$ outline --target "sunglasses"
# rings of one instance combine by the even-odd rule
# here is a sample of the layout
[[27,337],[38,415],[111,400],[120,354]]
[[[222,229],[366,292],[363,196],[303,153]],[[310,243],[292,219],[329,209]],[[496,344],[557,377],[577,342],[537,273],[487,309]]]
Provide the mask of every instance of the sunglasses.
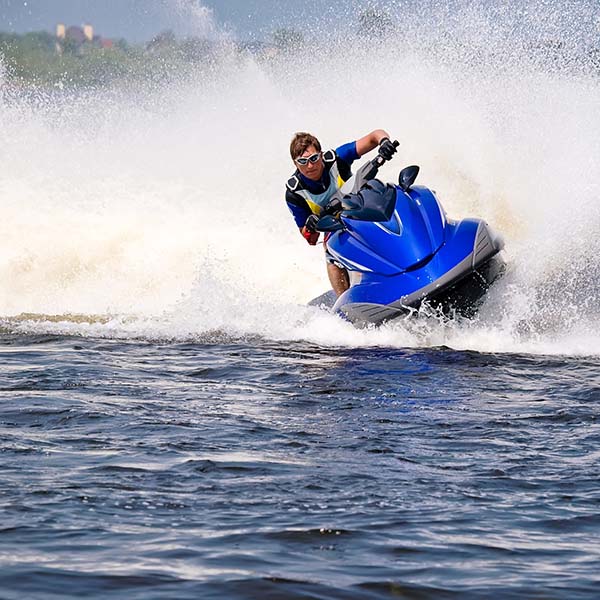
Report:
[[313,164],[317,162],[321,156],[321,152],[317,152],[308,157],[299,157],[295,159],[296,163],[302,166],[306,166],[309,162]]

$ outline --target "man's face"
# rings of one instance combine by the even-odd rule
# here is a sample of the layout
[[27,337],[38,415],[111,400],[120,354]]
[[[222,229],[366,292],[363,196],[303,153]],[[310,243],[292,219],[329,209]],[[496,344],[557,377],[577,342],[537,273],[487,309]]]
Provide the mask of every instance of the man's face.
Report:
[[[301,174],[311,180],[318,181],[322,176],[324,168],[324,161],[323,163],[322,153],[317,150],[314,145],[311,145],[303,152],[301,156],[296,158],[295,163]],[[305,165],[298,163],[298,158],[304,159],[308,159],[312,157],[313,160],[307,160]],[[315,159],[315,155],[319,156]]]

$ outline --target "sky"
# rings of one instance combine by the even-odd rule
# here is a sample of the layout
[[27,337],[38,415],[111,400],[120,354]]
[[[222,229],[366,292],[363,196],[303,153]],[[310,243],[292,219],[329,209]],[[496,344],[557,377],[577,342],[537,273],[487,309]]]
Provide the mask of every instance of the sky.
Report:
[[573,43],[598,45],[600,38],[600,0],[504,0],[500,2],[485,0],[0,0],[0,30],[19,33],[43,30],[54,32],[58,22],[68,26],[89,23],[94,26],[94,33],[106,38],[123,38],[132,43],[146,42],[165,29],[172,29],[178,37],[194,36],[210,38],[224,33],[239,41],[253,40],[270,41],[274,31],[281,27],[292,27],[309,36],[326,34],[330,28],[348,27],[356,31],[358,14],[368,7],[383,7],[397,23],[402,23],[410,13],[418,19],[429,19],[434,30],[443,21],[443,27],[454,27],[458,32],[463,24],[469,25],[471,9],[487,12],[489,21],[495,28],[501,21],[512,22],[521,30],[521,35],[555,39],[569,33]]
[[93,24],[95,33],[112,39],[122,37],[132,42],[147,41],[161,30],[172,29],[178,36],[193,35],[207,35],[211,30],[228,31],[237,39],[266,39],[278,27],[295,27],[301,30],[304,23],[316,20],[324,16],[330,18],[348,11],[350,7],[372,4],[371,0],[157,0],[0,0],[0,31],[19,32],[46,30],[53,31],[59,22],[69,25]]

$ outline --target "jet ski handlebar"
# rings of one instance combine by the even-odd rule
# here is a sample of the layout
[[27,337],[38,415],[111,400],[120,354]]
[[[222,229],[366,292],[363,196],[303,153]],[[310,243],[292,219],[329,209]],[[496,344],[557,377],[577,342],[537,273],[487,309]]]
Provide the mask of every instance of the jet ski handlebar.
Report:
[[[367,181],[376,177],[379,169],[387,160],[379,153],[375,158],[368,162],[359,169],[353,179],[352,189],[348,190],[344,189],[345,185],[342,189],[345,193],[351,192],[352,193],[357,193],[364,186]],[[399,142],[396,140],[392,143],[395,148],[399,147]]]
[[[375,158],[371,160],[358,169],[356,173],[344,186],[333,195],[331,200],[323,209],[320,214],[320,218],[316,227],[317,231],[328,232],[336,231],[345,228],[339,219],[339,215],[344,209],[349,208],[344,205],[343,198],[349,195],[358,194],[363,187],[371,180],[375,178],[379,169],[388,160],[379,153]],[[392,144],[396,149],[399,145],[399,143],[396,139]],[[372,220],[383,220],[376,218]]]

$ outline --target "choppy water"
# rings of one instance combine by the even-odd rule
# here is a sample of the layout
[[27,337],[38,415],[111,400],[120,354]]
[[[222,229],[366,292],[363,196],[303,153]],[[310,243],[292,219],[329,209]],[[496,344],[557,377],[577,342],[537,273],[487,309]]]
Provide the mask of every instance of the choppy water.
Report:
[[[263,61],[230,53],[225,40],[217,68],[174,78],[169,86],[72,92],[12,88],[0,61],[0,597],[5,598],[512,598],[596,598],[599,587],[600,511],[598,403],[600,396],[600,75],[586,45],[597,39],[598,9],[592,2],[532,3],[505,12],[458,1],[447,8],[424,2],[403,15],[401,35],[367,43],[329,24],[311,40],[318,52]],[[283,202],[283,183],[292,169],[286,150],[294,130],[314,130],[326,146],[335,146],[378,127],[384,127],[401,142],[398,157],[381,174],[391,181],[405,164],[421,164],[420,181],[437,190],[450,217],[482,216],[505,236],[508,270],[473,321],[444,321],[426,315],[363,331],[305,303],[327,287],[322,253],[302,241]],[[297,84],[305,76],[313,84],[299,99]]]
[[283,344],[262,339],[166,344],[61,337],[4,335],[1,340],[1,557],[0,586],[3,598],[89,597],[94,598],[426,598],[491,597],[595,598],[598,589],[600,477],[599,446],[600,363],[599,359],[475,353],[441,348],[412,349],[319,347],[299,341]]

